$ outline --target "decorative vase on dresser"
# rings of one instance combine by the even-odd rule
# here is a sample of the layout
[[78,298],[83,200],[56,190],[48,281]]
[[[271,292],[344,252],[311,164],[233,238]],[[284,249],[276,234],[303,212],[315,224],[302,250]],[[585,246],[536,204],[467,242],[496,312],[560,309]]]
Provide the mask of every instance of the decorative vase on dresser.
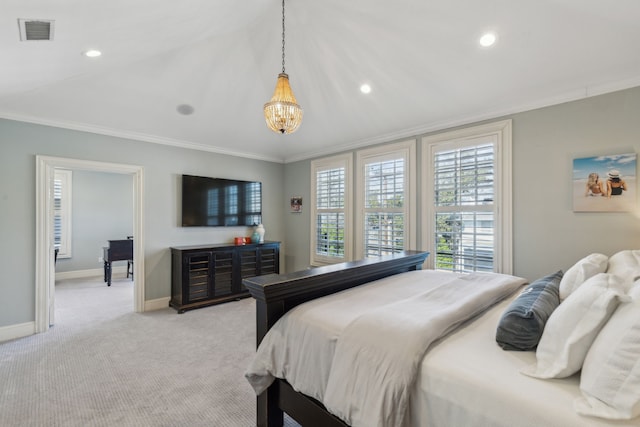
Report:
[[255,233],[257,233],[259,237],[259,243],[264,243],[264,239],[265,229],[262,223],[260,225],[259,223],[255,230]]

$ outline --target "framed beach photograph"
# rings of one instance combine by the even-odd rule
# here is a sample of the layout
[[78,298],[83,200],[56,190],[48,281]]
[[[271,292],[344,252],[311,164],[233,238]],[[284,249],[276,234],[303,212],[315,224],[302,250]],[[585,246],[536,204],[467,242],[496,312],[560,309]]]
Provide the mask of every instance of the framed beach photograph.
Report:
[[637,202],[636,187],[636,173],[637,153],[599,156],[573,159],[573,212],[628,212],[634,210]]
[[298,213],[302,212],[302,197],[296,196],[295,197],[291,197],[290,202],[290,208],[292,213]]

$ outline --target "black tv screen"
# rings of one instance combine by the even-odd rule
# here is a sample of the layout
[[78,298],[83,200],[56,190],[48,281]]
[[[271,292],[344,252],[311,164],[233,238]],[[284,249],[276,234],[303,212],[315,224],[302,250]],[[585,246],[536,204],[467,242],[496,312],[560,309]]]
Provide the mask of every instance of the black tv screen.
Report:
[[251,226],[261,223],[261,199],[262,189],[261,182],[254,182],[217,178],[182,175],[182,226]]

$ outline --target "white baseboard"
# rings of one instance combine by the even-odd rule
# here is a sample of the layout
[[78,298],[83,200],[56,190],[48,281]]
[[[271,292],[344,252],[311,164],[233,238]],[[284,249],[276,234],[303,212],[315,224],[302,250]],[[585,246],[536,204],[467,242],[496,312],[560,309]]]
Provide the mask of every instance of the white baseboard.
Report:
[[[6,341],[21,338],[35,334],[35,321],[0,327],[0,343]],[[169,307],[170,296],[156,299],[144,301],[144,312],[163,309]],[[72,276],[75,277],[88,277],[86,276]],[[91,270],[83,270],[84,273]],[[122,271],[126,273],[126,268]],[[68,272],[72,274],[77,272]]]
[[145,312],[158,310],[166,308],[169,306],[170,297],[162,297],[164,298],[160,298],[152,300],[146,300],[144,303],[144,310]]
[[11,340],[28,336],[35,334],[35,321],[25,323],[0,327],[0,342]]
[[[99,269],[78,270],[74,271],[60,272],[56,272],[55,276],[55,280],[62,280],[80,278],[102,276],[104,275],[104,268],[97,268]],[[121,273],[126,274],[127,270],[127,266],[113,266],[112,269],[112,273]]]

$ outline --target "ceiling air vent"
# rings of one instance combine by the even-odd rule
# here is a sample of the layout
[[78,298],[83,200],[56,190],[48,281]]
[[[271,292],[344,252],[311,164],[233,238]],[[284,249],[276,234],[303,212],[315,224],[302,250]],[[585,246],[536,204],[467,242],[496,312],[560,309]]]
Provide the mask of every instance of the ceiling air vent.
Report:
[[54,20],[36,19],[18,19],[20,31],[20,41],[48,41],[53,40],[54,24]]

